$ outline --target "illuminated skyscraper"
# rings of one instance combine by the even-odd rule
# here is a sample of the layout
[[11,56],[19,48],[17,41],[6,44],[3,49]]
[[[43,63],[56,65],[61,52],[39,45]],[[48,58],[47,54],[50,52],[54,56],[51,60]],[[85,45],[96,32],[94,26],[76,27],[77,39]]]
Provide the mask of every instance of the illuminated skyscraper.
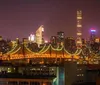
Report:
[[89,30],[91,31],[90,36],[90,40],[91,42],[95,42],[96,36],[96,30],[94,29]]
[[43,44],[43,39],[44,41],[43,34],[44,30],[43,25],[41,25],[36,32],[36,42],[38,45]]
[[64,40],[64,36],[65,38],[64,33],[65,32],[59,31],[61,32],[57,32],[58,43],[59,42],[63,42]]
[[77,45],[77,46],[81,46],[82,44],[82,11],[80,10],[78,11],[77,12],[77,43],[76,41]]
[[31,34],[30,35],[28,38],[29,41],[31,42],[35,42],[35,35]]

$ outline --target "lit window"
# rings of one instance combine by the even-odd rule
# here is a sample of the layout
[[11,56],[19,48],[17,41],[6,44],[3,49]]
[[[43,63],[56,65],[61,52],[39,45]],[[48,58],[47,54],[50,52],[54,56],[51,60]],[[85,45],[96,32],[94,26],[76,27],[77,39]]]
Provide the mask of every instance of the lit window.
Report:
[[84,74],[80,74],[83,76],[84,76]]
[[79,74],[76,76],[81,76]]
[[8,68],[8,73],[11,72],[11,68]]

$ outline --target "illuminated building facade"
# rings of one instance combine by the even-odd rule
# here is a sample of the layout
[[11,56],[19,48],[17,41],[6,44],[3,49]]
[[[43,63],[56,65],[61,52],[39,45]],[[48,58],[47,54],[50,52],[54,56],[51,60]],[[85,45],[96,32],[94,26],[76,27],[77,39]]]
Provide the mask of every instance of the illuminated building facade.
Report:
[[57,37],[55,36],[51,36],[50,41],[52,44],[57,44]]
[[30,34],[30,36],[28,38],[29,42],[35,42],[35,35],[34,34]]
[[95,42],[96,36],[96,30],[95,29],[91,29],[90,32],[90,40],[91,42]]
[[63,45],[64,43],[64,41],[65,37],[64,32],[60,31],[61,32],[57,32],[57,36],[51,36],[50,40],[51,44],[53,44],[58,45],[56,44]]
[[44,39],[43,34],[44,30],[43,25],[41,25],[36,32],[36,36],[35,34],[36,38],[36,42],[38,45],[43,44]]
[[67,50],[72,53],[73,52],[76,50],[76,46],[75,39],[72,37],[66,37],[64,41],[64,45]]
[[81,46],[82,44],[82,39],[81,41],[82,37],[82,11],[80,10],[78,11],[77,12],[77,41],[76,39],[77,46]]
[[64,32],[60,31],[61,32],[57,32],[58,43],[59,41],[60,43],[64,41],[64,36],[65,38]]
[[100,50],[100,39],[98,38],[97,38],[96,34],[96,30],[93,29],[89,31],[91,32],[90,35],[90,41],[91,49],[95,51],[95,53],[98,53]]
[[27,67],[23,66],[25,67],[19,65],[18,67],[14,66],[15,67],[11,66],[0,66],[0,76],[3,76],[3,80],[1,77],[0,80],[0,85],[52,85],[51,77],[52,78],[56,77],[55,76],[55,70],[56,72],[55,67],[47,67],[43,66],[37,67],[38,66],[30,67],[32,66]]

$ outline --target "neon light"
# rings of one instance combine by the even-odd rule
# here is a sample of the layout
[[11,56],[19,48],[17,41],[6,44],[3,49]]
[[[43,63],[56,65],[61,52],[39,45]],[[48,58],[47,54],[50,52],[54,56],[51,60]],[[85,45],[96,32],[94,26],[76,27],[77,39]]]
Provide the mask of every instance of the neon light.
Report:
[[47,49],[40,53],[45,53],[50,47],[52,45],[49,45]]
[[43,48],[38,52],[34,52],[32,51],[28,48],[26,47],[28,46],[24,45],[27,50],[32,53],[37,54],[35,53],[40,53],[44,50],[45,50],[46,47],[46,43]]
[[32,51],[29,49],[29,47],[28,49],[26,45],[24,45],[27,50],[32,53],[36,53]]
[[46,47],[46,43],[44,46],[39,52],[40,53],[44,51]]
[[55,48],[51,45],[52,50],[59,51],[61,51],[63,49],[63,45],[60,49],[59,46],[56,48]]
[[[80,60],[79,63],[82,63],[83,61],[83,58],[81,58],[79,57],[81,53],[84,55],[86,54],[84,53],[83,49],[79,48],[77,48],[75,52],[73,54],[68,52],[69,51],[65,49],[63,45],[59,48],[59,46],[55,49],[50,43],[48,46],[45,44],[42,49],[38,52],[34,52],[29,49],[26,45],[27,44],[24,44],[25,48],[25,50],[27,50],[28,51],[25,56],[23,54],[19,54],[16,52],[20,52],[21,46],[20,46],[16,44],[15,44],[14,48],[6,54],[3,54],[1,59],[4,60],[15,59],[30,58],[56,58],[54,59],[59,58],[63,58],[70,59],[68,58],[73,59],[77,59],[78,60],[79,59]],[[88,48],[91,56],[91,57],[90,59],[87,55],[84,59],[85,59],[86,61],[88,57],[89,58],[88,61],[90,61],[90,60],[91,59],[98,59],[98,57],[100,53],[96,54],[92,53],[94,52],[91,53],[91,49],[87,46],[86,45],[87,50]],[[52,52],[50,56],[50,53],[47,53],[51,47],[51,50],[58,51],[59,52],[59,54],[56,55],[55,51],[53,54]],[[62,51],[64,49],[65,52],[64,55],[60,54],[61,53],[59,51]],[[11,53],[9,57],[7,54],[9,53]],[[93,61],[91,61],[91,62],[95,62]]]
[[11,53],[17,48],[18,44],[15,44],[15,45],[11,50],[6,53],[6,54],[10,54]]
[[10,54],[13,54],[17,52],[22,48],[20,47],[15,51]]
[[91,32],[96,32],[96,30],[91,30]]

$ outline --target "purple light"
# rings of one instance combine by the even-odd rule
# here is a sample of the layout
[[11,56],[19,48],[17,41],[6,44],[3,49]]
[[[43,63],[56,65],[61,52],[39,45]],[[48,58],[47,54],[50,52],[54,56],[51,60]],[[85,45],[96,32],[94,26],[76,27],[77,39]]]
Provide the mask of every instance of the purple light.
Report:
[[91,30],[91,32],[96,32],[96,30]]

